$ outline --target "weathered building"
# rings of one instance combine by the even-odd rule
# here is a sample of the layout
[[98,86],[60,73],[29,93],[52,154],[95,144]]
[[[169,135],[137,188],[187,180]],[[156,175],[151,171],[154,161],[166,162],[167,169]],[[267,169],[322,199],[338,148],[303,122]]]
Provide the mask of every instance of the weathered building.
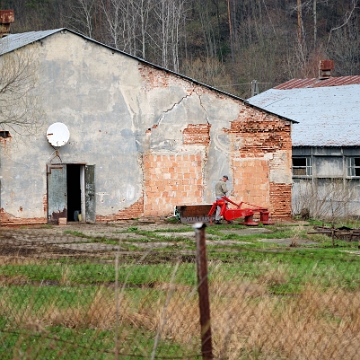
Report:
[[304,79],[294,79],[262,93],[249,99],[249,103],[300,122],[293,127],[292,136],[293,152],[292,167],[293,171],[292,208],[294,214],[307,213],[311,216],[320,217],[360,216],[360,76],[353,76],[331,77],[329,73],[332,67],[332,62],[323,60],[320,64],[320,78]]
[[[54,222],[63,217],[73,221],[74,214],[81,213],[83,221],[108,221],[131,218],[172,215],[175,205],[188,204],[210,204],[214,199],[214,184],[224,174],[229,175],[233,198],[268,207],[273,217],[278,219],[291,216],[291,120],[247,104],[241,99],[106,46],[67,29],[8,35],[0,41],[1,61],[6,57],[25,54],[32,56],[37,81],[31,94],[36,100],[39,119],[36,129],[31,132],[20,127],[2,125],[1,152],[1,220],[3,224],[17,224]],[[61,133],[63,125],[68,130],[67,139]],[[51,141],[58,134],[63,144]]]

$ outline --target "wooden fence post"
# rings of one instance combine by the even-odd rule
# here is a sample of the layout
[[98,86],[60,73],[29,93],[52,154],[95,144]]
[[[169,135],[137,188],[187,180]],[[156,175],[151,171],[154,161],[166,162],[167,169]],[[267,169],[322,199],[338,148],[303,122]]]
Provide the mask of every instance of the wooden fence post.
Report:
[[192,226],[195,230],[196,246],[197,277],[198,281],[199,304],[200,314],[201,338],[201,342],[202,360],[212,360],[213,358],[210,313],[209,297],[208,280],[205,235],[205,230],[206,224],[202,223],[197,223]]

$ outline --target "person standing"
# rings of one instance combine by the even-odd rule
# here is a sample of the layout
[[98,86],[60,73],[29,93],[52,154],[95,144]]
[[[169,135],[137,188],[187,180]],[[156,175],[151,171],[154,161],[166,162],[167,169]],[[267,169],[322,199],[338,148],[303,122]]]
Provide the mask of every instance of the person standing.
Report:
[[[228,190],[226,182],[228,181],[228,177],[229,176],[225,175],[216,183],[215,188],[216,201],[217,200],[219,200],[223,198],[227,194]],[[217,206],[215,217],[215,222],[216,224],[220,224],[220,215],[221,207],[219,206]]]

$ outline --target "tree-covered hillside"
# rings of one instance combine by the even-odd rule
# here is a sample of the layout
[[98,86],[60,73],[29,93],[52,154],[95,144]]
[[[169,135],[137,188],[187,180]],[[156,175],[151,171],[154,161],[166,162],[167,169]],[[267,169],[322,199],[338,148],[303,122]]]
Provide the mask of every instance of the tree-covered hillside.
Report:
[[335,75],[351,75],[360,74],[360,0],[155,0],[18,0],[8,1],[0,0],[0,10],[13,9],[15,13],[15,21],[11,29],[12,33],[66,27],[72,29],[106,44],[234,94],[245,98],[250,96],[250,84],[252,80],[258,80],[260,92],[295,77],[318,77],[318,62],[323,59],[333,59],[335,63]]

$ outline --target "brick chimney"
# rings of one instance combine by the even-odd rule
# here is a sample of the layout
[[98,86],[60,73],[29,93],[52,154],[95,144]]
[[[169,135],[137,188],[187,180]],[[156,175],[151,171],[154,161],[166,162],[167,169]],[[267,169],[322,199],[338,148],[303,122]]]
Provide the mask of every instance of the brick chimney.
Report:
[[330,78],[332,70],[334,70],[334,61],[332,60],[321,60],[319,64],[319,79],[322,80]]
[[10,32],[10,24],[14,22],[14,10],[0,10],[0,38],[1,38],[9,34]]

